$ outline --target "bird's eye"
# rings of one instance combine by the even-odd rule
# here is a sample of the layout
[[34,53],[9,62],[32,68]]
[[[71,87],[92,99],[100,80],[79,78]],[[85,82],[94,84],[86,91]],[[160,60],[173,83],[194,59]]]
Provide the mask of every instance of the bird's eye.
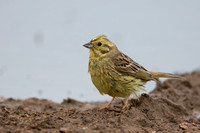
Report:
[[103,44],[100,42],[96,44],[99,46],[101,46]]

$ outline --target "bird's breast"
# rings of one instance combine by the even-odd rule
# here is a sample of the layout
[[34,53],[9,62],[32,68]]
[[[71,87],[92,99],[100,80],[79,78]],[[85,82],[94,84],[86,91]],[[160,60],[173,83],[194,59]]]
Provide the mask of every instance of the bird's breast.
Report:
[[91,78],[93,83],[97,89],[98,89],[101,94],[107,93],[105,94],[107,94],[110,88],[109,79],[110,81],[111,77],[108,65],[106,61],[102,60],[91,60],[90,58],[89,65],[89,73],[91,74]]

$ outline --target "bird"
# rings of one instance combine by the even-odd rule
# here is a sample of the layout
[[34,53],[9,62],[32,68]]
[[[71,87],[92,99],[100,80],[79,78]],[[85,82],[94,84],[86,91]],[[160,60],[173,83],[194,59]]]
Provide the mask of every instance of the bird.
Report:
[[125,102],[123,108],[121,109],[125,109],[128,105],[128,102],[129,98],[132,94],[136,94],[138,92],[144,87],[145,83],[152,80],[157,82],[159,78],[165,78],[184,79],[181,76],[169,73],[159,72],[155,72],[149,71],[126,55],[118,50],[117,46],[113,43],[104,35],[101,35],[94,38],[88,43],[84,44],[83,46],[89,49],[90,57],[89,55],[89,60],[88,71],[91,75],[91,79],[94,85],[102,95],[106,94],[112,97],[112,100],[104,107],[100,109],[105,109],[110,107],[115,98],[120,97],[125,98]]

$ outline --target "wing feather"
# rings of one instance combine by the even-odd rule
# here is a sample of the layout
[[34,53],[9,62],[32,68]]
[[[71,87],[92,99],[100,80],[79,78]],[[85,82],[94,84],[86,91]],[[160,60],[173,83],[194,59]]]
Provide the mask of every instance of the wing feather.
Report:
[[114,57],[112,61],[113,61],[114,65],[116,71],[124,75],[133,76],[137,78],[138,78],[146,80],[150,80],[152,79],[152,75],[142,66],[136,62],[131,59],[131,58],[126,55],[122,53],[117,54],[115,57]]

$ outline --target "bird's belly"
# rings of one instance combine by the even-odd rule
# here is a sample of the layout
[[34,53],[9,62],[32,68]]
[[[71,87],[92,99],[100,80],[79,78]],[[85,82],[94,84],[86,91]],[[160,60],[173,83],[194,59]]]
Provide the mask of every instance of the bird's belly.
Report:
[[106,75],[105,73],[103,74],[99,74],[91,75],[91,77],[92,81],[95,86],[99,91],[102,94],[107,94],[113,97],[125,97],[130,95],[135,92],[139,90],[144,83],[139,79],[137,79],[131,76],[125,76],[119,75],[121,76],[111,75],[113,76]]
[[[102,94],[107,94],[113,97],[124,97],[128,96],[137,91],[144,85],[144,82],[140,79],[138,79],[133,76],[131,76],[123,75],[119,73],[112,69],[112,65],[109,64],[100,60],[96,61],[90,61],[89,64],[89,73],[90,71],[92,81],[95,86],[99,91]],[[106,64],[108,65],[105,65]]]

